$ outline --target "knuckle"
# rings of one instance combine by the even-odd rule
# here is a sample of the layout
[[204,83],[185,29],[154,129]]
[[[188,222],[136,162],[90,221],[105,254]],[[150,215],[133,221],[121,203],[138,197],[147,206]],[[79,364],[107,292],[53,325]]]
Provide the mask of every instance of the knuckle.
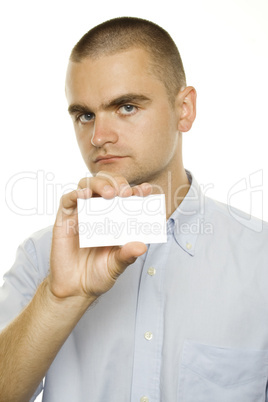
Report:
[[105,180],[109,182],[109,184],[113,186],[114,188],[118,188],[123,184],[128,185],[128,183],[126,179],[122,176],[115,173],[112,173],[104,171],[99,171],[96,176]]
[[82,189],[85,188],[90,187],[91,179],[93,178],[87,177],[86,178],[82,178],[79,182],[78,185],[78,189]]
[[63,194],[61,197],[60,202],[63,207],[66,203],[66,202],[69,198],[71,193],[66,193],[68,194]]
[[115,180],[114,175],[113,175],[110,173],[103,171],[99,171],[96,176],[98,178],[102,180],[105,180],[109,182],[109,183],[113,183]]

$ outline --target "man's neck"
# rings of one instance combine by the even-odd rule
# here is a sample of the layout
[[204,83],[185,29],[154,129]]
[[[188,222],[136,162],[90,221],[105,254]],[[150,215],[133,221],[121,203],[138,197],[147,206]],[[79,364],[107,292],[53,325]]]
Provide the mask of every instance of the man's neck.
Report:
[[167,220],[177,208],[183,200],[188,192],[190,187],[190,184],[185,170],[183,167],[176,172],[168,171],[162,178],[156,182],[152,183],[153,193],[164,193],[166,198],[166,214]]

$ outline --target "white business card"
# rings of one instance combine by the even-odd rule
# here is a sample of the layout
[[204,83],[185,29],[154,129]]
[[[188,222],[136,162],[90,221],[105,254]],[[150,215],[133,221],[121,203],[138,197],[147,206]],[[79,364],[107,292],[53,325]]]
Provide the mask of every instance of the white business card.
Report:
[[146,197],[133,196],[129,197],[117,197],[108,200],[100,197],[85,199],[78,199],[78,214],[79,236],[80,247],[95,247],[104,246],[123,245],[129,242],[138,241],[148,244],[153,243],[164,243],[167,241],[166,230],[166,218],[165,195],[161,194],[159,195],[150,195]]

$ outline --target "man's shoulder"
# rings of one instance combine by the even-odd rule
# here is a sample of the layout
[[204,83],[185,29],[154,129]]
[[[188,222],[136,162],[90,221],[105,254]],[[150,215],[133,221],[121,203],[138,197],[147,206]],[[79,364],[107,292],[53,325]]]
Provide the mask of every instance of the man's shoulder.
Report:
[[44,242],[51,241],[52,235],[53,225],[46,227],[39,230],[31,234],[29,237],[33,242]]
[[222,226],[222,231],[226,227],[228,231],[233,230],[240,233],[241,235],[244,234],[252,235],[257,233],[267,238],[268,234],[268,222],[265,221],[257,217],[250,213],[248,213],[230,205],[213,199],[209,197],[205,197],[204,212],[207,218]]
[[25,239],[24,243],[22,244],[32,243],[39,246],[46,245],[50,245],[52,237],[52,234],[53,226],[48,226],[33,233]]
[[20,248],[21,248],[30,256],[40,261],[42,259],[47,259],[47,255],[50,254],[51,243],[52,239],[52,234],[53,226],[49,226],[44,228],[33,233],[24,240]]

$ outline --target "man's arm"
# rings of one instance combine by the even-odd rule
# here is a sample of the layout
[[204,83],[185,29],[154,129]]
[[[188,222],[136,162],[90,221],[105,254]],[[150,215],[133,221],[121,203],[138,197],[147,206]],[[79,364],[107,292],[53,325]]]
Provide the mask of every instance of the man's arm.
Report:
[[33,299],[18,317],[7,327],[0,333],[0,402],[29,401],[34,392],[45,375],[48,369],[60,348],[74,327],[90,304],[90,299],[86,300],[82,300],[78,298],[72,299],[57,300],[50,292],[47,279],[39,286]]
[[[62,197],[53,231],[50,265],[50,272],[48,276],[38,288],[36,293],[31,302],[15,320],[0,333],[0,401],[28,401],[42,380],[57,353],[79,320],[90,305],[102,294],[109,290],[126,267],[146,251],[146,246],[141,243],[129,243],[122,247],[108,247],[79,249],[77,207],[77,198],[87,198],[95,195],[111,198],[117,195],[125,196],[134,195],[148,195],[151,189],[146,185],[130,188],[124,179],[119,177],[110,178],[110,176],[102,174],[80,183],[86,189],[74,191]],[[126,187],[122,195],[122,185]]]

